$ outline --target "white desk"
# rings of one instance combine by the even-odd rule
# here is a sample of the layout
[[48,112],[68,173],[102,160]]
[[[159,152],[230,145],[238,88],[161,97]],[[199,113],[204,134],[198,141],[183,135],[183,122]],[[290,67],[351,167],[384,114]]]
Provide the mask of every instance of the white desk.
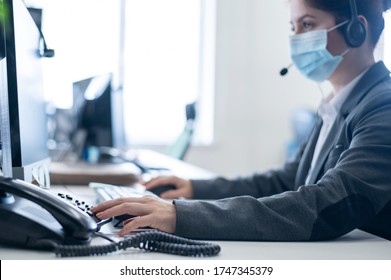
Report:
[[[391,260],[391,242],[358,230],[356,230],[334,241],[316,242],[243,242],[213,241],[221,246],[221,251],[219,255],[215,257],[207,258],[213,260]],[[127,249],[129,250],[116,252],[109,255],[89,257],[80,257],[77,259],[101,259],[124,260],[130,259],[135,260],[166,260],[181,259],[188,260],[192,258],[158,253],[153,253],[135,249]],[[56,259],[55,253],[8,248],[0,246],[0,259],[3,260],[36,260]]]
[[[306,260],[310,259],[321,260],[391,260],[391,242],[382,238],[367,233],[359,230],[356,230],[336,240],[317,242],[243,242],[221,241],[211,241],[221,246],[221,251],[219,255],[210,259],[218,260]],[[153,253],[135,249],[129,249],[125,251],[119,251],[109,255],[79,258],[86,259],[92,258],[103,259],[124,260],[128,259],[145,260],[160,260],[183,259],[189,259],[189,257],[184,257],[157,253]],[[57,258],[54,253],[8,248],[0,246],[0,260],[53,259]],[[95,196],[91,189],[84,187],[72,186],[74,187],[58,187],[52,188],[56,191],[72,194],[87,201],[93,203]],[[112,232],[112,227],[108,225],[101,229],[105,232]],[[107,242],[101,239],[97,239],[92,244],[101,244]],[[116,237],[114,233],[111,236]]]
[[[243,242],[211,241],[221,246],[221,253],[217,256],[210,259],[217,260],[306,260],[310,259],[321,260],[391,260],[391,242],[359,230],[356,230],[336,240],[319,242]],[[155,260],[190,259],[192,258],[156,253],[151,253],[136,249],[127,249],[129,250],[116,252],[109,255],[80,258],[83,259],[115,259],[124,260],[128,259],[145,260]],[[54,253],[48,252],[24,250],[4,247],[0,246],[0,260],[39,259],[56,259]],[[163,156],[166,166],[173,169],[177,175],[183,176],[186,174],[190,177],[211,177],[212,174],[204,170]],[[53,189],[56,191],[70,193],[89,202],[93,202],[95,197],[94,193],[89,189],[85,187],[71,186],[73,187],[57,187]],[[148,164],[148,159],[152,163],[157,155],[156,153],[145,151],[140,158]],[[100,244],[103,241],[95,241]]]

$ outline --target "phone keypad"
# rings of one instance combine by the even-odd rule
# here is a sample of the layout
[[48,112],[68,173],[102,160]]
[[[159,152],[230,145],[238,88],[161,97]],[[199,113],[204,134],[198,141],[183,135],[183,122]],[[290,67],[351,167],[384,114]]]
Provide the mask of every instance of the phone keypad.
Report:
[[102,220],[96,217],[96,215],[90,210],[93,206],[88,204],[84,201],[77,199],[73,198],[72,196],[68,194],[58,193],[58,196],[66,201],[80,210],[84,212],[88,215],[95,221],[97,225],[99,230],[101,226],[112,221],[113,218],[110,218]]

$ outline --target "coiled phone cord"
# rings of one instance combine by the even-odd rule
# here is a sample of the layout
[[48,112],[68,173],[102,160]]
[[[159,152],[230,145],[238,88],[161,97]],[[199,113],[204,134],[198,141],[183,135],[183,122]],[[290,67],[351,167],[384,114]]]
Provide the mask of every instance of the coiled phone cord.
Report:
[[102,255],[121,250],[125,250],[128,248],[136,248],[154,252],[158,252],[183,256],[206,257],[217,255],[220,251],[220,246],[216,244],[193,240],[176,236],[166,233],[158,231],[146,231],[127,237],[123,240],[105,245],[97,245],[93,246],[85,245],[63,245],[55,244],[54,251],[57,256],[64,257],[89,256],[94,255]]

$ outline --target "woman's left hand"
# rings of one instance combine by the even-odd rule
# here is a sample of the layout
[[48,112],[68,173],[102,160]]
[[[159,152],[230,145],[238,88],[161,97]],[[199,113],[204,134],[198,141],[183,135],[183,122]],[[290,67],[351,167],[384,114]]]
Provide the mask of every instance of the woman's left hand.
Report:
[[99,219],[104,219],[125,214],[137,216],[124,222],[124,226],[118,234],[122,237],[127,234],[139,228],[146,227],[150,227],[158,229],[168,233],[174,233],[176,228],[176,214],[175,205],[171,203],[160,199],[156,199],[150,196],[146,196],[139,198],[120,198],[104,202],[92,208],[91,211],[94,212]]

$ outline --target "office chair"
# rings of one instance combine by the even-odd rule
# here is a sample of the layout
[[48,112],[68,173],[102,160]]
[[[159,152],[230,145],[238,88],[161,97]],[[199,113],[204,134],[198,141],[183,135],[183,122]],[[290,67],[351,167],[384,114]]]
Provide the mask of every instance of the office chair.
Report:
[[186,113],[186,123],[184,129],[174,143],[169,147],[165,153],[167,155],[180,160],[183,160],[188,151],[191,144],[194,129],[194,125],[196,116],[196,102],[193,102],[186,105],[185,109]]

